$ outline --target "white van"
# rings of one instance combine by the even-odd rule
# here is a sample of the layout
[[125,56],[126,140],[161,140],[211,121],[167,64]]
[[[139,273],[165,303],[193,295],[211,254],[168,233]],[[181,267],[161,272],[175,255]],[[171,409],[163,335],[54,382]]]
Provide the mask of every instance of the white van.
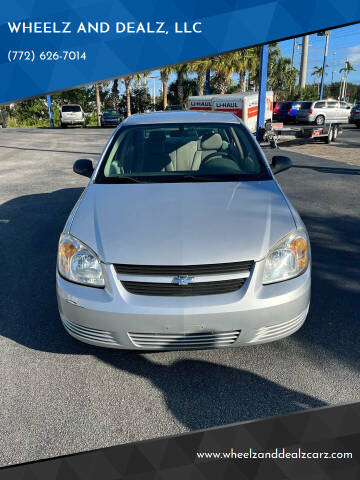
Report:
[[80,125],[85,128],[85,114],[81,106],[77,104],[66,104],[61,107],[60,112],[60,116],[61,128],[65,128],[69,125]]
[[[188,98],[188,110],[195,111],[229,112],[234,114],[241,119],[242,119],[251,132],[255,132],[256,128],[258,109],[258,93],[250,92],[243,93],[237,93],[225,95],[214,95],[192,96]],[[273,105],[273,91],[267,91],[266,96],[266,108],[265,121],[272,121]]]

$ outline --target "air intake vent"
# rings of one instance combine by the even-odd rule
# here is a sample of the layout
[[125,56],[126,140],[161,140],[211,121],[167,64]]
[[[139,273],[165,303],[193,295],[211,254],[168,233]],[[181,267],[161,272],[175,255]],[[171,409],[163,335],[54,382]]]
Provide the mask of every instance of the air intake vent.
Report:
[[178,297],[190,296],[213,295],[233,292],[241,288],[247,278],[238,278],[236,279],[222,281],[202,282],[196,282],[185,285],[181,285],[170,283],[140,282],[132,281],[122,281],[122,284],[127,291],[133,294],[151,296],[162,296],[167,297],[171,296]]
[[69,321],[64,319],[63,324],[66,330],[71,334],[73,334],[81,339],[90,341],[99,342],[111,346],[118,346],[119,344],[113,336],[111,332],[106,331],[82,326]]
[[131,340],[136,346],[144,348],[167,349],[189,349],[225,347],[231,345],[238,339],[241,330],[234,330],[236,331],[221,332],[184,334],[172,334],[140,333],[128,333]]
[[119,274],[136,275],[151,275],[149,276],[157,275],[166,276],[189,275],[195,276],[198,275],[205,275],[238,272],[249,272],[253,265],[254,261],[243,261],[245,262],[222,263],[218,264],[196,265],[168,266],[159,265],[155,266],[147,265],[138,265],[114,264],[115,271]]

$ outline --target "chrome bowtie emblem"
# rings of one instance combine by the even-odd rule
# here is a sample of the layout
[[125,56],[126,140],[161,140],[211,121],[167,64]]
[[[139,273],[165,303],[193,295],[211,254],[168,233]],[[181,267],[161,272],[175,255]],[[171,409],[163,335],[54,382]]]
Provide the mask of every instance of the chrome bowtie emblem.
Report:
[[184,286],[187,285],[192,282],[192,281],[194,277],[184,275],[180,275],[173,278],[172,283],[176,284],[180,286]]

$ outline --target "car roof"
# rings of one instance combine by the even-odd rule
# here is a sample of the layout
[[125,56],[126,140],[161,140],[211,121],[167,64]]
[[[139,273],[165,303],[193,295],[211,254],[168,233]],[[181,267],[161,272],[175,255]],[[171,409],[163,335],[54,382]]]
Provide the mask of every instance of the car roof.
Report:
[[214,112],[176,111],[164,111],[160,112],[154,112],[143,114],[132,115],[122,122],[122,125],[126,125],[128,126],[133,125],[156,124],[177,123],[175,124],[184,123],[241,123],[241,120],[233,114],[225,112],[220,113]]

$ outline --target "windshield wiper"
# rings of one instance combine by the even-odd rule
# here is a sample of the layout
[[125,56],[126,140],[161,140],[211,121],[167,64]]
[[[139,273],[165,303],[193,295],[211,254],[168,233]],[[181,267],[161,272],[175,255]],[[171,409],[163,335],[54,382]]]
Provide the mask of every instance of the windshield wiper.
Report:
[[144,183],[143,181],[134,177],[128,176],[120,176],[116,177],[108,177],[107,179],[107,183]]

